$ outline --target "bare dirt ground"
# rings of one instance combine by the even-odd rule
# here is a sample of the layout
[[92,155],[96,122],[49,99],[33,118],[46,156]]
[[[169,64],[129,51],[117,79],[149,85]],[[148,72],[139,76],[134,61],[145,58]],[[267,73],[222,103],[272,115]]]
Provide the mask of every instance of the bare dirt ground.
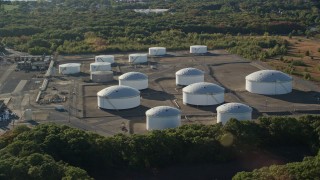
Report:
[[[283,56],[283,60],[280,60],[280,57],[268,60],[268,64],[269,64],[275,68],[284,71],[290,71],[290,70],[296,75],[304,77],[303,76],[308,72],[311,76],[311,80],[317,81],[319,85],[320,79],[320,45],[319,40],[313,39],[309,39],[301,37],[294,37],[290,39],[287,37],[282,37],[290,42],[289,51],[287,55]],[[306,65],[296,65],[292,67],[289,67],[290,63],[292,63],[292,61],[301,61]],[[308,51],[310,55],[307,56],[306,53]]]

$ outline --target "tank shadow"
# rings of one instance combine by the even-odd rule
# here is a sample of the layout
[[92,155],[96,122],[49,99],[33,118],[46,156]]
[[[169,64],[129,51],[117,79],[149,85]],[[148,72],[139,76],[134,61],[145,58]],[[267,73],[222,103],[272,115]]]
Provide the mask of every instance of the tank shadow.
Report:
[[134,108],[128,109],[118,110],[114,110],[99,108],[100,110],[105,112],[109,114],[110,114],[124,118],[129,119],[130,121],[130,117],[145,116],[145,112],[150,108],[142,105],[139,106]]
[[141,91],[141,95],[143,99],[153,100],[160,101],[173,100],[175,98],[174,95],[161,91],[159,91],[152,89],[149,88]]
[[265,95],[266,97],[280,100],[293,103],[310,104],[319,104],[320,102],[320,92],[310,91],[307,92],[299,90],[293,89],[291,93],[280,95]]

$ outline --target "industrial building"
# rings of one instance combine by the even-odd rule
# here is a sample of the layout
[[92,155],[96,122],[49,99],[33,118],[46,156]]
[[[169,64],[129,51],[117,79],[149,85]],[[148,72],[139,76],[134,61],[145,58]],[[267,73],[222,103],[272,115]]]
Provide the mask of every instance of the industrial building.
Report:
[[252,93],[268,95],[272,95],[285,94],[292,92],[292,81],[293,81],[292,77],[282,72],[274,70],[261,70],[250,74],[245,78],[246,80],[246,90]]
[[140,93],[138,90],[128,86],[119,86],[115,85],[117,86],[111,86],[102,90],[97,93],[98,107],[104,109],[118,110],[134,108],[140,105]]
[[252,120],[252,108],[244,104],[240,103],[227,103],[222,105],[221,105],[216,109],[217,111],[217,123],[222,122],[220,123],[224,124],[229,120],[232,118],[239,120]]
[[220,104],[224,102],[224,93],[225,89],[222,87],[218,85],[212,83],[202,82],[198,82],[200,83],[196,83],[186,86],[188,87],[183,88],[183,104],[187,105],[188,104],[193,105],[197,105],[206,106]]
[[198,69],[194,68],[185,68],[176,72],[176,85],[180,85],[184,86],[199,82],[203,82],[204,80],[204,72]]
[[148,76],[142,73],[138,72],[129,72],[124,74],[120,76],[119,77],[119,85],[122,85],[129,86],[136,89],[140,90],[148,88]]
[[160,130],[170,128],[175,128],[180,126],[181,124],[181,111],[175,108],[168,106],[159,106],[152,108],[147,111],[146,112],[146,129],[149,130]]

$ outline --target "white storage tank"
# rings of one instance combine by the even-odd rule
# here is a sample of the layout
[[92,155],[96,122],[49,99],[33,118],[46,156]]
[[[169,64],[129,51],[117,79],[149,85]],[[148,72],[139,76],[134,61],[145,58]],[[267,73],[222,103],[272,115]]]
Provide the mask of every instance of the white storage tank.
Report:
[[149,55],[152,56],[162,56],[166,54],[166,48],[164,47],[150,47],[149,50]]
[[120,76],[119,77],[119,85],[123,85],[132,87],[136,89],[140,90],[148,88],[148,76],[142,73],[138,72],[129,72],[124,74]]
[[111,71],[111,63],[107,62],[93,62],[95,63],[90,63],[90,70],[91,72],[98,71]]
[[68,64],[63,64],[59,65],[59,73],[62,74],[66,75],[71,74],[75,74],[80,73],[80,69],[81,65],[80,63],[66,63]]
[[183,104],[188,105],[186,104],[195,105],[199,105],[204,106],[220,104],[224,102],[224,88],[218,85],[212,83],[202,82],[198,82],[200,83],[195,83],[183,88]]
[[129,57],[129,63],[135,64],[144,63],[148,61],[147,54],[130,54]]
[[252,108],[244,104],[240,103],[228,103],[221,105],[216,109],[217,111],[217,123],[222,122],[220,123],[224,124],[229,120],[232,118],[234,118],[238,120],[252,120]]
[[90,77],[90,78],[93,82],[100,83],[104,83],[108,82],[113,81],[113,72],[111,71],[93,71],[95,72],[91,72]]
[[146,112],[146,129],[149,130],[160,130],[170,128],[175,128],[180,126],[181,124],[181,111],[176,108],[168,106],[159,106],[150,109],[147,111]]
[[194,68],[185,68],[176,72],[176,85],[188,85],[199,82],[203,82],[204,80],[204,72],[198,69]]
[[128,86],[119,86],[115,85],[117,86],[111,86],[102,90],[97,93],[98,107],[104,109],[118,110],[134,108],[140,105],[140,93],[138,90]]
[[95,56],[95,62],[107,62],[111,63],[111,64],[115,62],[114,60],[114,56],[112,55],[97,55],[99,56]]
[[195,54],[202,54],[207,53],[207,46],[201,45],[194,45],[190,46],[190,53]]
[[292,92],[292,81],[293,81],[292,77],[282,72],[274,70],[262,70],[250,74],[245,78],[246,80],[246,90],[252,93],[268,95],[272,95],[285,94]]

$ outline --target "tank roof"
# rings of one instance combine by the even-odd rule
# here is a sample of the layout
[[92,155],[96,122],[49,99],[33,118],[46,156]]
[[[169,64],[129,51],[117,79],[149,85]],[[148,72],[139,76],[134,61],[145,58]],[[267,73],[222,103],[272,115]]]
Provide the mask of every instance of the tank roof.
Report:
[[176,108],[168,106],[158,106],[153,108],[152,108],[146,111],[146,116],[159,117],[165,117],[176,116],[181,115],[181,111]]
[[129,72],[124,74],[120,76],[119,75],[119,80],[126,80],[130,81],[131,79],[131,81],[136,80],[143,80],[148,79],[148,76],[142,73],[138,72]]
[[221,105],[216,108],[217,112],[222,113],[245,113],[252,112],[252,108],[244,104],[240,103],[228,103]]
[[104,97],[110,99],[122,98],[131,97],[139,96],[140,94],[140,92],[136,89],[128,86],[118,85],[114,85],[116,86],[111,86],[106,88],[102,90],[97,93],[97,96],[102,97]]
[[274,70],[261,70],[250,74],[246,76],[246,80],[260,82],[285,82],[292,81],[292,77],[280,71]]
[[204,73],[204,72],[198,69],[189,67],[189,68],[180,69],[180,70],[176,72],[176,75],[181,75],[190,76],[203,75]]
[[226,90],[222,87],[213,83],[203,82],[199,82],[186,86],[188,87],[183,88],[183,92],[189,93],[192,94],[215,94],[224,93],[224,90]]

